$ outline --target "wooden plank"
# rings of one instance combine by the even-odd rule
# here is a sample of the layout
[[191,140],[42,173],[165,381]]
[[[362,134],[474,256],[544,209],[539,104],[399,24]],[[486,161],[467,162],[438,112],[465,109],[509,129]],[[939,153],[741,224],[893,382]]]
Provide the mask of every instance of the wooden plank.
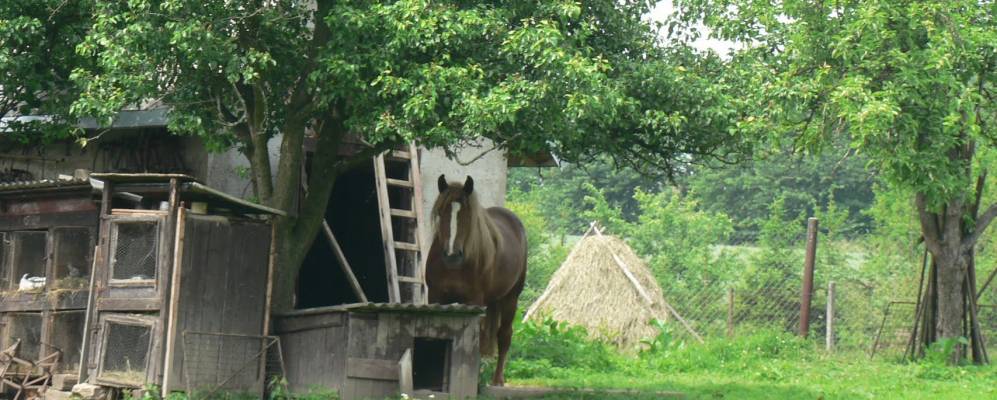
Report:
[[[172,275],[170,282],[170,295],[168,301],[169,306],[166,319],[165,355],[164,357],[162,394],[163,398],[167,397],[172,384],[174,359],[177,336],[177,325],[182,273],[182,268],[185,233],[185,209],[179,208],[176,215],[176,233],[174,241]],[[175,191],[175,180],[171,180],[171,191]]]
[[335,327],[341,327],[345,325],[346,313],[327,313],[329,314],[312,315],[296,317],[279,317],[275,321],[275,333],[282,335],[296,332]]
[[343,273],[345,274],[352,290],[360,302],[369,302],[352,269],[332,231],[326,219],[323,219],[323,231],[332,248]]
[[409,146],[411,156],[410,179],[413,183],[413,195],[411,208],[416,212],[415,237],[421,247],[420,254],[417,260],[419,264],[415,270],[420,281],[420,290],[416,292],[419,295],[415,302],[417,304],[428,304],[428,288],[425,282],[425,270],[429,247],[432,243],[423,243],[422,234],[424,221],[423,204],[423,191],[421,177],[421,167],[418,148],[413,141]]
[[161,307],[161,303],[159,299],[139,298],[98,298],[96,306],[98,310],[103,311],[158,311]]
[[410,210],[399,209],[391,208],[390,211],[391,215],[395,217],[412,218],[416,218],[416,214],[414,211]]
[[399,369],[398,362],[391,360],[360,358],[349,357],[347,361],[347,377],[354,378],[390,381],[398,381],[399,377]]
[[402,187],[407,188],[411,188],[414,186],[413,182],[405,180],[396,179],[390,178],[386,178],[386,183],[390,186]]
[[387,153],[387,157],[394,160],[409,161],[412,157],[412,153],[400,150],[392,150]]
[[413,381],[412,358],[412,349],[406,349],[398,363],[399,374],[398,378],[399,382],[399,389],[401,393],[409,394],[413,394]]
[[388,290],[390,302],[400,302],[400,291],[397,279],[397,265],[395,251],[395,243],[392,229],[392,222],[390,214],[388,210],[391,208],[387,190],[387,185],[385,181],[387,179],[384,162],[384,154],[376,156],[373,160],[375,169],[375,180],[378,202],[379,206],[380,224],[382,235],[383,248],[385,253]]
[[408,251],[415,251],[417,252],[421,250],[418,245],[414,243],[395,241],[394,244],[394,248],[396,249]]
[[97,212],[93,211],[76,211],[74,212],[63,212],[41,213],[22,215],[6,215],[0,216],[0,230],[41,229],[60,226],[96,226],[99,219]]
[[103,258],[102,251],[103,247],[98,244],[94,249],[93,263],[91,267],[91,273],[85,313],[84,326],[84,335],[81,346],[80,359],[80,364],[78,374],[80,382],[85,382],[88,377],[92,340],[94,340],[93,335],[96,332],[94,319],[96,318],[95,309],[96,289],[96,282],[97,270],[100,266],[105,265]]

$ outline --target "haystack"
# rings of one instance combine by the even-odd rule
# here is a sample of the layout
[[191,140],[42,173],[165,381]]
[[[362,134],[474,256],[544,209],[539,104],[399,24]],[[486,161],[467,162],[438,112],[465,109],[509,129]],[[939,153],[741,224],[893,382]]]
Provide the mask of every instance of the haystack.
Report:
[[640,345],[640,340],[653,337],[658,333],[650,323],[652,319],[667,320],[669,308],[663,297],[661,288],[646,265],[625,242],[615,237],[603,235],[594,226],[590,231],[593,235],[586,234],[574,247],[568,257],[554,274],[544,292],[528,310],[525,318],[540,320],[547,317],[586,328],[590,334],[604,339],[624,349],[632,349]]

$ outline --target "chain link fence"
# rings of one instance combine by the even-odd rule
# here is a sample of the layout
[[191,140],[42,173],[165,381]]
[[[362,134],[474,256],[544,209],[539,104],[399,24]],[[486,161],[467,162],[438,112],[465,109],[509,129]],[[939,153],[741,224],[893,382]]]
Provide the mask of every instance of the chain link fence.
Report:
[[[682,318],[697,334],[705,339],[727,338],[762,331],[782,331],[798,334],[800,327],[802,281],[801,277],[786,277],[781,279],[763,280],[754,285],[726,286],[705,284],[693,290],[665,290],[665,298]],[[858,281],[844,281],[834,283],[832,337],[831,345],[835,351],[863,352],[876,357],[903,358],[913,330],[916,308],[916,293],[897,292],[887,296],[882,288],[876,289]],[[820,343],[827,343],[829,285],[822,279],[815,279],[810,308],[809,336]],[[997,304],[979,304],[978,316],[989,353],[997,355]],[[693,335],[684,328],[676,324],[675,334],[687,341],[694,340]]]

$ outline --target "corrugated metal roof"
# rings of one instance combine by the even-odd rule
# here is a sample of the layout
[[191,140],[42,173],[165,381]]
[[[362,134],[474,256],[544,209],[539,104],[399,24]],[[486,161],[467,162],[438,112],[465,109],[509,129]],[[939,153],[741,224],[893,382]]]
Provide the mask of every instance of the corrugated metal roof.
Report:
[[47,179],[43,180],[27,181],[5,182],[0,182],[0,192],[25,191],[70,188],[76,189],[90,186],[89,180],[80,180],[76,179],[70,180],[56,180]]
[[400,303],[356,303],[349,304],[296,310],[278,315],[284,317],[304,315],[320,314],[332,312],[392,312],[415,313],[438,314],[481,314],[485,312],[484,307],[454,303],[452,304],[422,304]]

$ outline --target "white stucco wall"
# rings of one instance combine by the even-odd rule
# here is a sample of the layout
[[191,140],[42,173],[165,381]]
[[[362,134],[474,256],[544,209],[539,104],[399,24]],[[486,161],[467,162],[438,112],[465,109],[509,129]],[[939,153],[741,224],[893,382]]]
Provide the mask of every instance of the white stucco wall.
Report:
[[[504,151],[494,150],[491,142],[485,142],[457,150],[456,160],[448,159],[443,149],[421,149],[420,154],[420,164],[423,194],[423,213],[425,220],[422,227],[421,238],[424,249],[428,250],[432,235],[432,223],[430,219],[430,213],[439,193],[437,182],[439,175],[444,174],[449,182],[464,182],[468,174],[474,179],[474,188],[483,207],[504,206],[507,181],[507,159]],[[476,158],[486,151],[488,152],[469,165],[460,165]]]
[[[254,196],[252,184],[250,180],[248,159],[236,149],[232,148],[220,153],[208,153],[207,158],[207,165],[204,179],[206,184],[211,187],[240,198],[249,199]],[[268,149],[273,176],[276,176],[276,169],[279,159],[281,138],[278,134],[268,142]]]

